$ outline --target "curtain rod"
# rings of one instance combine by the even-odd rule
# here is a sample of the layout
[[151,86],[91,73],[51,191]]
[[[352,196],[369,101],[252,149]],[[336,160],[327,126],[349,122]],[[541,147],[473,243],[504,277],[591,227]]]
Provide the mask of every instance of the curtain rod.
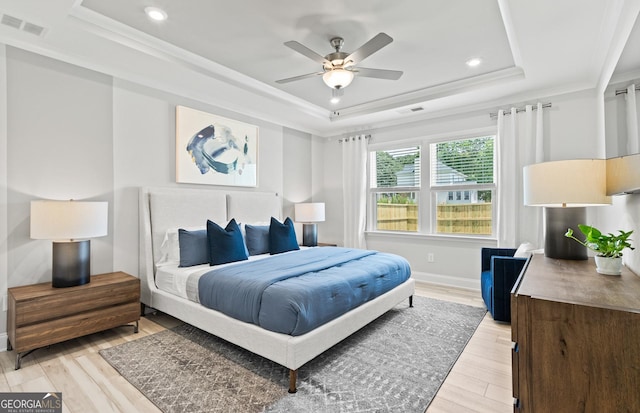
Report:
[[[617,96],[621,94],[625,94],[628,93],[628,90],[626,89],[615,90],[615,95]],[[635,89],[636,91],[640,91],[640,86],[636,86]]]
[[[339,139],[338,142],[341,143],[344,141],[346,141],[345,142],[350,140],[350,138],[353,138],[354,141],[357,138],[355,137],[346,137],[348,138]],[[365,135],[364,134],[364,139],[370,139],[371,137],[371,135],[369,134]],[[361,139],[361,135],[358,135],[358,139]]]
[[[550,103],[544,103],[542,104],[542,108],[548,108],[552,107],[552,103],[548,102]],[[526,110],[525,106],[521,108],[516,108],[516,113],[520,113],[526,111]],[[498,112],[492,112],[489,114],[491,119],[492,118],[497,118],[498,114]],[[537,105],[532,105],[532,110],[537,110]],[[509,111],[505,111],[504,113],[505,115],[509,115],[512,113]]]

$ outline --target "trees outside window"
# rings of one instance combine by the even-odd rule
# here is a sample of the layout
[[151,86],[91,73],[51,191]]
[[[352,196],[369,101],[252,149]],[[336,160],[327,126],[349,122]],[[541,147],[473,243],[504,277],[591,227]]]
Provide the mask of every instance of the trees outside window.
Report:
[[[368,222],[377,230],[402,231],[450,234],[489,235],[493,234],[493,217],[495,213],[493,203],[495,188],[495,136],[481,136],[470,138],[449,140],[425,145],[428,150],[427,156],[421,156],[421,146],[412,146],[371,152],[370,163],[370,210],[374,218]],[[428,189],[421,186],[421,170],[428,171]],[[419,216],[430,216],[434,219],[430,225],[420,225]],[[419,214],[419,204],[430,208],[429,214]]]

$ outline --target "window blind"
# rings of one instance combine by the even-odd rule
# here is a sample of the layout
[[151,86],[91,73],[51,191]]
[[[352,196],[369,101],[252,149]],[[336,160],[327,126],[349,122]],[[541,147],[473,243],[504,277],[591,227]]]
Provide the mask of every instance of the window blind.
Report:
[[380,151],[375,152],[375,183],[377,188],[408,187],[420,187],[420,147],[409,147],[400,149]]
[[457,140],[431,144],[431,186],[437,186],[454,185],[465,184],[465,185],[494,183],[494,136],[489,136],[469,139]]

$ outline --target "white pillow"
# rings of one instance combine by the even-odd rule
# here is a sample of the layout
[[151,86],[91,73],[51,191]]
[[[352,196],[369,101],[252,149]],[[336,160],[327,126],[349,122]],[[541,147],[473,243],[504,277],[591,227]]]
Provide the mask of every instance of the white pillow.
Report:
[[169,265],[179,265],[179,249],[178,228],[171,228],[166,231],[163,241],[160,247],[160,257],[156,262],[156,266]]
[[[179,232],[179,228],[171,228],[166,231],[160,250],[160,257],[156,263],[156,266],[169,265],[173,265],[178,266],[180,263]],[[206,229],[205,227],[185,227],[186,230],[197,230]]]
[[516,251],[514,255],[514,257],[528,258],[533,252],[535,250],[535,246],[531,243],[525,242],[520,245]]

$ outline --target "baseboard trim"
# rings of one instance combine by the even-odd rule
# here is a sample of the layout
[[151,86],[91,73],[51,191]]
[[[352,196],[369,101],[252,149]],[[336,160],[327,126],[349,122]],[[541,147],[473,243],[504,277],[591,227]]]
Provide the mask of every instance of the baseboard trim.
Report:
[[0,333],[0,352],[5,351],[7,351],[8,334],[6,333]]
[[419,282],[423,282],[446,286],[455,287],[480,292],[480,283],[479,279],[470,279],[452,276],[421,272],[412,271],[412,278]]

